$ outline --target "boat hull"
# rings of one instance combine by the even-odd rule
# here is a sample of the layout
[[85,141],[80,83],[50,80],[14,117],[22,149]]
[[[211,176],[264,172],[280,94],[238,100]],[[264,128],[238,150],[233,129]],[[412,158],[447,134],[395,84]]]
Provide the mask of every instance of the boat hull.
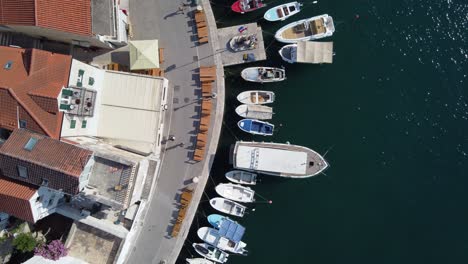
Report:
[[210,261],[213,261],[219,263],[223,263],[227,262],[229,256],[230,255],[221,250],[216,248],[215,246],[204,243],[193,243],[192,245],[195,251],[200,255],[206,258],[210,263],[214,263]]
[[255,201],[254,196],[255,192],[251,189],[247,187],[237,184],[227,183],[229,184],[219,184],[219,185],[215,187],[215,191],[221,196],[227,199],[238,202],[245,203],[251,203]]
[[226,173],[225,176],[228,180],[234,183],[248,185],[256,185],[257,176],[255,173],[237,170],[233,170]]
[[210,201],[210,205],[215,209],[223,213],[239,217],[243,217],[245,213],[246,209],[246,207],[236,202],[232,201],[231,200],[219,197],[215,197],[217,198],[212,198]]
[[271,22],[279,21],[283,21],[292,16],[300,12],[300,7],[303,5],[297,2],[290,2],[292,3],[288,3],[281,5],[276,6],[266,11],[264,15],[264,19]]
[[246,9],[242,9],[241,5],[241,1],[243,0],[239,0],[235,2],[231,5],[231,10],[237,13],[241,13],[242,14],[247,12],[251,12],[256,10],[265,6],[265,4],[261,2],[260,2],[258,6],[252,8]]
[[[293,22],[289,24],[284,26],[277,31],[275,35],[275,39],[280,42],[285,43],[291,44],[296,43],[299,41],[305,41],[321,39],[327,37],[332,36],[335,30],[332,17],[325,14],[318,16],[314,17]],[[309,23],[311,21],[315,20],[319,20],[322,19],[326,21],[324,24],[325,30],[323,33],[311,34],[310,35],[306,34],[303,36],[300,34],[292,36],[285,36],[285,32],[291,29],[296,27],[305,22]]]
[[216,214],[212,214],[207,217],[208,222],[215,228],[219,228],[221,224],[221,223],[226,217],[222,215]]
[[[244,80],[252,82],[264,83],[273,82],[277,82],[282,81],[286,79],[285,71],[284,69],[269,67],[251,67],[245,69],[241,71],[241,76]],[[265,77],[263,77],[269,73],[273,73],[271,74],[275,75],[270,78]]]
[[273,103],[275,99],[275,95],[274,93],[270,91],[265,91],[255,90],[253,91],[246,91],[241,93],[237,96],[237,100],[241,103],[251,105],[261,105],[266,104]]
[[243,131],[252,134],[257,135],[268,136],[272,136],[273,134],[274,129],[274,125],[267,122],[262,121],[253,119],[243,119],[238,122],[238,127]]
[[257,142],[246,142],[238,141],[232,149],[232,160],[234,168],[244,170],[257,172],[268,175],[290,178],[306,178],[318,175],[328,168],[328,164],[322,156],[316,152],[306,147],[288,144]]
[[[297,49],[297,44],[289,44],[284,46],[278,51],[282,59],[287,62],[293,64],[291,63],[296,63],[296,61],[293,56],[292,53],[294,52],[293,49]],[[290,55],[290,57],[286,56],[287,53],[291,54]]]
[[[246,245],[244,242],[240,241],[237,243],[234,242],[230,243],[222,243],[227,242],[227,238],[221,237],[217,230],[207,227],[202,227],[197,230],[197,236],[207,244],[214,246],[223,251],[231,253],[245,255],[247,254],[247,250],[245,249]],[[224,239],[226,241],[221,241]]]

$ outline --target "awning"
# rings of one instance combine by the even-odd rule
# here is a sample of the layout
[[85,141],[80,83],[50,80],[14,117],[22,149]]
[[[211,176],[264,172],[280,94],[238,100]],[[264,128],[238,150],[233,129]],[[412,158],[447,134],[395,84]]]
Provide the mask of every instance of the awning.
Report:
[[232,241],[236,243],[240,242],[245,232],[245,228],[236,222],[233,221],[227,218],[222,221],[221,226],[219,230],[219,235],[227,238]]
[[297,62],[302,63],[332,63],[333,57],[333,42],[324,42],[302,41],[297,42]]
[[130,69],[133,70],[151,69],[155,68],[159,68],[159,49],[158,40],[143,40],[139,41],[129,41],[130,57]]

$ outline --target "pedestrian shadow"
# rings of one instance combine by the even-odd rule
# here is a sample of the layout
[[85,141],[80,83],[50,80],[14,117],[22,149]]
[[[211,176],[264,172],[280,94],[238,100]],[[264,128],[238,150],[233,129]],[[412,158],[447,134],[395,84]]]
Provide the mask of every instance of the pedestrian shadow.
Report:
[[173,65],[168,66],[165,70],[166,73],[176,68],[177,67],[176,64],[171,64]]
[[170,13],[163,17],[165,21],[166,20],[168,20],[166,19],[177,15],[178,15],[180,11],[177,11]]

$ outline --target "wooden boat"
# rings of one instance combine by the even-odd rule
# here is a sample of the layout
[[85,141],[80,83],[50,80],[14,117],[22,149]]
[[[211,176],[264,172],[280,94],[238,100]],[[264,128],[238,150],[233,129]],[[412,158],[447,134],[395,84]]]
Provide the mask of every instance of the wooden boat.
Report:
[[193,243],[192,245],[196,252],[200,255],[211,261],[214,261],[218,263],[224,263],[228,261],[229,254],[219,249],[214,246],[204,243]]
[[328,63],[332,63],[333,59],[333,42],[302,41],[300,41],[295,44],[289,44],[282,47],[279,51],[281,58],[285,61],[289,63],[311,63],[315,64]]
[[275,99],[275,95],[274,92],[268,91],[253,90],[251,91],[247,91],[240,93],[237,97],[238,101],[244,104],[264,104],[273,103]]
[[274,125],[267,122],[254,119],[243,119],[238,122],[238,127],[243,131],[252,134],[257,135],[268,136],[272,136],[273,134],[274,129]]
[[234,36],[229,42],[229,47],[235,52],[243,51],[247,50],[254,49],[256,48],[258,39],[257,40],[256,34],[251,34],[249,35],[244,35]]
[[198,228],[197,233],[198,237],[206,243],[218,248],[218,249],[232,253],[244,255],[247,255],[246,244],[241,240],[245,232],[245,228],[236,222],[231,220],[225,220],[223,222],[218,230],[213,228],[207,227]]
[[332,36],[335,30],[333,20],[331,16],[325,14],[323,15],[317,16],[310,18],[297,21],[289,24],[281,28],[276,32],[275,37],[277,41],[285,43],[295,43],[299,41],[304,41],[320,39],[325,37]]
[[211,261],[203,258],[194,258],[188,259],[187,257],[186,262],[189,264],[213,264],[215,263]]
[[234,170],[226,173],[225,176],[229,181],[240,184],[251,185],[255,185],[256,183],[257,178],[257,174],[250,172],[243,171],[239,170]]
[[241,76],[242,78],[247,81],[264,83],[265,82],[276,82],[285,80],[286,78],[285,70],[280,68],[268,67],[250,67],[243,70],[242,69]]
[[300,11],[302,4],[298,2],[289,2],[291,3],[287,3],[270,8],[264,15],[264,19],[271,22],[276,21],[282,21],[300,12]]
[[245,118],[251,118],[263,120],[270,119],[272,119],[273,113],[273,108],[271,107],[260,105],[251,105],[243,104],[239,106],[235,109],[235,110],[238,115]]
[[246,209],[246,207],[236,202],[232,201],[231,200],[219,197],[215,197],[217,198],[212,198],[210,201],[210,205],[215,209],[221,212],[235,216],[239,217],[243,217],[245,213]]
[[234,12],[241,13],[250,12],[263,7],[267,5],[263,3],[262,0],[238,0],[232,4],[231,8]]
[[247,203],[251,203],[255,201],[255,191],[248,187],[243,186],[238,184],[229,183],[227,184],[220,184],[215,187],[216,192],[221,196],[227,199],[233,200],[234,201]]

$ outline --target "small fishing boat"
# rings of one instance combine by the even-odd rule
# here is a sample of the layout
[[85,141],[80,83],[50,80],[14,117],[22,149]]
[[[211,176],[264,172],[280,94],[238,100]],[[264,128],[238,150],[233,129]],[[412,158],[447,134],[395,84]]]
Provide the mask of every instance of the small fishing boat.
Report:
[[304,41],[320,39],[325,37],[332,36],[335,30],[335,29],[332,17],[325,14],[323,15],[317,16],[310,18],[297,21],[289,24],[281,28],[276,32],[275,37],[277,41],[285,43],[295,43],[299,41]]
[[232,201],[231,200],[219,197],[215,197],[217,198],[212,198],[210,201],[210,205],[215,209],[223,213],[224,213],[239,217],[243,217],[245,213],[246,209],[246,207],[236,202]]
[[248,187],[243,186],[238,184],[229,183],[227,184],[220,184],[215,187],[216,192],[221,196],[227,199],[228,199],[239,202],[250,203],[254,202],[255,200],[254,195],[255,197],[255,191]]
[[250,12],[263,7],[267,5],[263,3],[262,0],[238,0],[232,4],[231,8],[234,12],[241,13]]
[[291,3],[287,3],[280,5],[276,6],[268,10],[264,15],[264,19],[268,21],[274,22],[275,21],[282,21],[300,12],[300,11],[302,4],[298,2],[289,2]]
[[247,81],[264,83],[265,82],[275,82],[282,81],[286,79],[285,70],[283,69],[271,67],[250,67],[243,70],[242,69],[241,76],[242,78]]
[[221,225],[223,220],[228,219],[230,219],[227,217],[222,215],[216,214],[210,214],[207,218],[208,222],[215,228],[219,229]]
[[251,91],[247,91],[240,93],[237,97],[238,101],[244,104],[264,104],[273,103],[275,99],[275,95],[274,92],[268,91],[253,90]]
[[333,59],[333,42],[302,41],[300,41],[295,44],[289,44],[282,47],[279,51],[279,53],[283,60],[289,63],[311,63],[315,64],[328,63],[332,63]]
[[193,243],[192,245],[196,252],[200,255],[204,257],[209,260],[216,262],[219,263],[223,263],[227,262],[229,255],[229,254],[219,249],[214,246],[204,243]]
[[258,39],[257,40],[256,34],[252,34],[248,35],[241,35],[232,37],[230,41],[229,42],[229,47],[235,52],[243,51],[247,50],[254,49],[256,48]]
[[238,122],[238,127],[245,132],[256,135],[268,136],[272,136],[273,134],[274,129],[274,125],[267,122],[262,121],[253,119],[243,119]]
[[235,109],[235,112],[240,116],[245,118],[262,119],[260,120],[272,119],[273,115],[273,108],[271,107],[260,105],[252,105],[242,104]]
[[203,258],[194,258],[188,259],[187,257],[186,262],[189,264],[213,264],[215,263],[211,261]]
[[198,228],[197,233],[198,237],[206,243],[218,248],[218,249],[232,253],[244,255],[247,255],[246,244],[241,240],[245,232],[245,228],[236,222],[231,220],[226,220],[222,222],[219,230],[212,228],[206,227]]
[[234,170],[226,173],[225,176],[229,181],[240,184],[251,185],[255,185],[256,183],[257,178],[257,174],[249,172],[238,170]]

